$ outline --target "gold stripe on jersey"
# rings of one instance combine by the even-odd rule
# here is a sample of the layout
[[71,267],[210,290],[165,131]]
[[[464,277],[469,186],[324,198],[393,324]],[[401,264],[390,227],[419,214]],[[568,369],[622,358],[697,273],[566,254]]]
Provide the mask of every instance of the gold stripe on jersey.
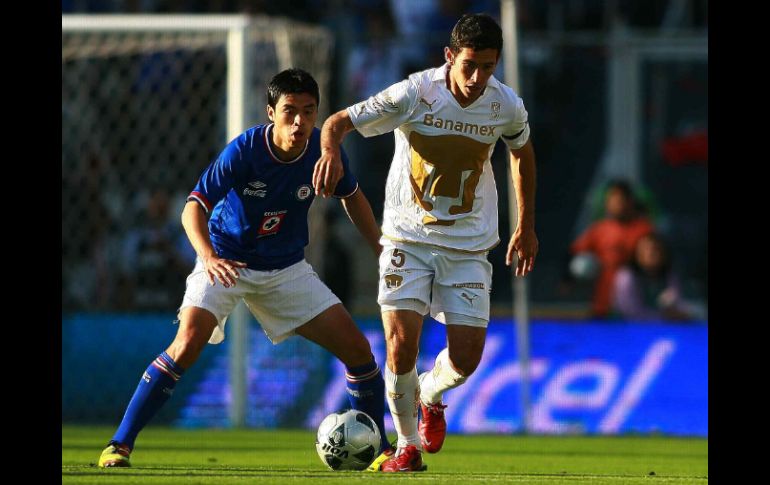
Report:
[[[463,135],[449,135],[427,136],[412,130],[409,136],[411,160],[410,180],[416,201],[427,213],[433,211],[436,198],[440,196],[452,199],[454,203],[447,209],[450,216],[472,212],[476,188],[483,171],[484,162],[488,159],[491,144],[480,142]],[[426,214],[423,219],[423,224],[449,226],[456,222],[450,219],[440,219],[434,214]]]

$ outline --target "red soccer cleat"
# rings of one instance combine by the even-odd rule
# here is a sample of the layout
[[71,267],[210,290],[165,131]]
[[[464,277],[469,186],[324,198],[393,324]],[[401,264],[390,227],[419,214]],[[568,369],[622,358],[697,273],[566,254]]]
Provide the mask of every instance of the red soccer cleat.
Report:
[[381,465],[395,454],[396,450],[391,443],[391,447],[384,451],[377,457],[373,461],[366,470],[368,472],[377,472],[381,471]]
[[399,451],[400,453],[393,456],[386,461],[381,466],[381,472],[415,472],[425,470],[427,467],[423,465],[422,461],[421,452],[413,445],[409,445]]
[[440,400],[438,403],[427,405],[420,403],[422,417],[418,427],[420,439],[424,450],[428,453],[437,453],[441,449],[446,436],[446,422],[444,414],[444,410],[447,406],[442,404]]

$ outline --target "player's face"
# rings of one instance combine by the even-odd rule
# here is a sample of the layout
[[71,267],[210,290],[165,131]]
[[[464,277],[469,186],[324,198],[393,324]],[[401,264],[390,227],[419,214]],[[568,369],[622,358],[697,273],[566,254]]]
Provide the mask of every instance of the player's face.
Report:
[[496,68],[499,57],[499,51],[495,49],[474,50],[470,48],[462,48],[456,55],[447,46],[444,53],[450,65],[450,82],[466,100],[472,101],[479,97]]
[[275,108],[268,106],[268,117],[274,124],[274,133],[278,137],[277,144],[287,147],[296,147],[303,146],[311,135],[318,116],[316,99],[308,93],[295,93],[280,96]]

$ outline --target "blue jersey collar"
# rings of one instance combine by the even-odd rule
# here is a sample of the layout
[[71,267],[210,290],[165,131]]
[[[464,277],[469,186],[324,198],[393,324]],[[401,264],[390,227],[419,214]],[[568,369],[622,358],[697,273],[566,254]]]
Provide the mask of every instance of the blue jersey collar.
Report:
[[288,164],[295,163],[303,157],[307,151],[309,144],[310,139],[308,139],[302,152],[296,157],[290,161],[286,161],[282,160],[273,152],[269,136],[274,125],[274,123],[270,123],[264,131],[264,141],[268,152],[273,159],[275,161],[282,164]]

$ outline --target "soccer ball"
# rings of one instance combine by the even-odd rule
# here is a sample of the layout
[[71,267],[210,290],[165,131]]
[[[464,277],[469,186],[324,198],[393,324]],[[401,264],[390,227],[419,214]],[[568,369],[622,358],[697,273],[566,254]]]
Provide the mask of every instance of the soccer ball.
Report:
[[324,464],[332,470],[362,470],[369,466],[380,451],[380,432],[372,418],[363,412],[351,409],[326,416],[318,427],[316,447],[319,456]]
[[574,256],[570,261],[569,268],[573,276],[580,280],[588,280],[593,279],[598,275],[600,268],[600,264],[597,258],[590,252],[583,252]]

